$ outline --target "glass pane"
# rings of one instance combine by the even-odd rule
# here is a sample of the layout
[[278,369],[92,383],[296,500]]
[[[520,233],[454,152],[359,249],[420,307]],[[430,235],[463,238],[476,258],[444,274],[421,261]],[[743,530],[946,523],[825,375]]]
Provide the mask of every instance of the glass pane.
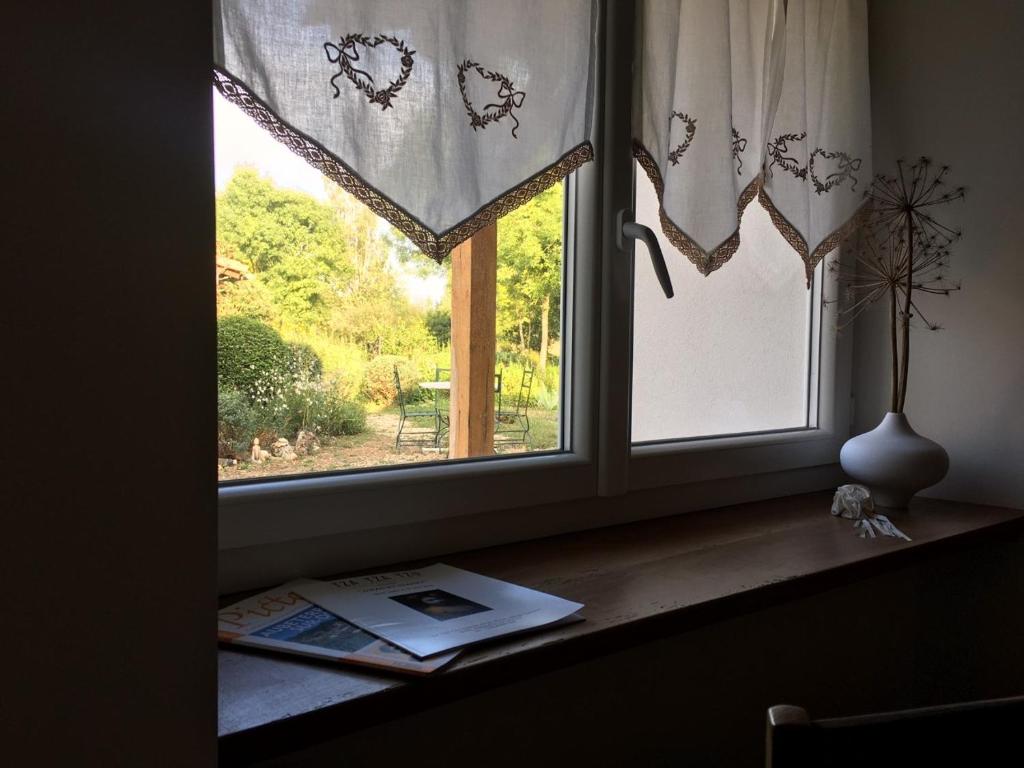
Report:
[[728,263],[705,279],[663,236],[659,222],[657,197],[643,170],[636,167],[636,218],[657,232],[676,289],[673,300],[663,296],[643,246],[638,244],[635,275],[632,429],[633,442],[714,436],[808,426],[809,369],[811,292],[807,290],[802,261],[775,229],[765,209],[756,201],[749,205],[742,220],[741,247]]
[[[441,267],[420,253],[403,235],[268,135],[237,108],[214,92],[217,217],[219,472],[224,481],[448,460],[450,448],[452,352],[451,348],[452,278],[450,261]],[[495,332],[494,450],[486,455],[552,450],[561,448],[561,306],[563,266],[564,185],[557,184],[498,223]],[[473,420],[470,430],[484,427]]]

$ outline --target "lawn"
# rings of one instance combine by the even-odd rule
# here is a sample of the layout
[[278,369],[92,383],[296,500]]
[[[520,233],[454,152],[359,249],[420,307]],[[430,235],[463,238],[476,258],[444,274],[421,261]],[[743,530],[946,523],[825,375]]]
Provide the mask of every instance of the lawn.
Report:
[[[443,460],[446,456],[446,444],[439,450],[413,445],[403,445],[396,450],[395,439],[399,418],[398,408],[390,408],[367,415],[367,429],[362,434],[323,439],[321,449],[317,454],[291,460],[271,459],[261,463],[241,462],[234,466],[220,468],[219,477],[222,481],[331,471]],[[517,446],[499,447],[499,453],[506,454],[556,449],[558,445],[559,426],[558,411],[552,410],[530,409],[529,418],[528,448]]]

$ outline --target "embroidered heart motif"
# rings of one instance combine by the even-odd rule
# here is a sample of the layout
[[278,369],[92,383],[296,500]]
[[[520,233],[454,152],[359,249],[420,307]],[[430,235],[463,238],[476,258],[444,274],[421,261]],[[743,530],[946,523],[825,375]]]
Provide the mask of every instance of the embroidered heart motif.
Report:
[[[513,110],[523,107],[525,92],[515,90],[513,83],[505,76],[496,72],[486,70],[476,62],[468,59],[458,66],[457,81],[472,129],[486,129],[488,124],[499,121],[507,116],[512,119],[514,126],[511,131],[513,138],[518,138],[517,133],[519,122]],[[497,95],[498,102],[484,105],[482,114],[477,111],[467,91],[467,73],[474,73],[485,81],[498,84]]]
[[773,167],[777,166],[783,170],[790,173],[799,180],[805,180],[807,176],[807,168],[801,165],[796,158],[786,154],[793,151],[789,145],[804,141],[806,137],[806,132],[778,135],[773,141],[768,142],[767,153],[771,160],[767,170],[767,176],[773,177]]
[[833,188],[841,184],[848,179],[851,181],[851,192],[856,191],[858,178],[855,174],[860,168],[863,161],[859,158],[851,158],[847,153],[840,151],[825,151],[817,147],[811,154],[808,165],[809,174],[817,194],[827,193]]
[[669,120],[669,131],[671,135],[672,121],[677,118],[685,125],[685,137],[682,143],[681,143],[668,153],[668,161],[673,165],[677,165],[681,157],[689,147],[695,135],[696,127],[696,119],[688,117],[688,114],[673,111]]
[[[393,36],[377,35],[373,38],[361,33],[353,33],[341,38],[338,45],[328,42],[324,44],[324,49],[329,61],[339,65],[339,71],[329,79],[334,92],[334,98],[339,98],[340,90],[334,81],[344,74],[372,103],[381,105],[383,111],[392,106],[392,100],[409,80],[414,64],[415,51],[409,49],[404,42]],[[399,58],[400,69],[398,77],[382,89],[371,74],[355,66],[355,63],[361,63],[360,46],[365,51],[374,49],[383,44],[393,47]]]

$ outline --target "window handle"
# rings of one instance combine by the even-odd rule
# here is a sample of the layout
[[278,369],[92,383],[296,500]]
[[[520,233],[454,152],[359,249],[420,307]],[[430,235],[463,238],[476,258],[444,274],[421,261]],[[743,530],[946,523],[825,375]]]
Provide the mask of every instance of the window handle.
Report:
[[[674,292],[662,251],[654,232],[647,226],[631,221],[623,221],[621,225],[621,237],[642,241],[647,247],[654,270],[666,298],[673,298]],[[625,219],[627,215],[631,218],[631,212],[621,212],[620,216]]]

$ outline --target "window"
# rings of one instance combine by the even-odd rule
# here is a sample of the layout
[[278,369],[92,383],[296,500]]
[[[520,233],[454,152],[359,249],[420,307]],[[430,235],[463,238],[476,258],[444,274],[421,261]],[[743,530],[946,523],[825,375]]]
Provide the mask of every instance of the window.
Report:
[[[453,315],[462,309],[453,298],[453,259],[441,266],[423,257],[405,236],[273,138],[242,111],[214,90],[217,199],[218,375],[220,482],[251,482],[269,478],[453,460],[463,456],[452,442]],[[498,222],[496,274],[490,277],[494,306],[487,324],[470,327],[470,335],[489,334],[494,353],[493,446],[495,455],[511,457],[560,449],[566,444],[561,417],[565,183],[557,183]]]
[[775,228],[763,207],[756,200],[750,203],[743,216],[739,251],[719,270],[706,279],[659,233],[657,199],[647,175],[636,173],[637,220],[652,227],[670,261],[678,300],[665,301],[649,262],[638,259],[634,284],[634,342],[632,392],[632,439],[634,444],[806,428],[811,426],[810,391],[818,387],[811,377],[812,329],[813,293],[806,288],[803,264]]
[[[631,4],[601,4],[600,86],[596,114],[605,116],[595,160],[569,176],[560,189],[561,237],[557,289],[550,291],[548,372],[542,386],[554,413],[547,439],[492,456],[446,461],[432,449],[436,431],[420,446],[387,454],[399,461],[371,461],[359,467],[294,465],[301,476],[287,477],[272,458],[273,476],[240,482],[237,468],[224,468],[220,519],[223,586],[229,588],[260,585],[278,577],[336,569],[339,556],[353,569],[432,553],[603,524],[579,504],[564,510],[550,503],[671,485],[684,498],[687,484],[701,484],[691,505],[712,506],[730,501],[735,478],[776,472],[783,493],[807,490],[785,472],[835,463],[848,423],[848,343],[834,338],[822,299],[829,291],[827,271],[819,266],[808,292],[801,262],[778,236],[755,200],[744,215],[744,245],[732,262],[705,280],[663,242],[678,293],[672,301],[660,296],[641,245],[634,270],[630,244],[617,245],[616,221],[621,211],[636,210],[637,221],[650,224],[658,218],[649,183],[632,162],[629,109],[602,110],[601,103],[629,104],[633,49]],[[436,308],[445,307],[446,268],[436,270],[423,260],[404,260],[386,225],[374,225],[371,235],[389,246],[388,270],[407,295],[434,284]],[[528,351],[531,364],[542,345],[539,321],[499,322],[495,346]],[[435,415],[445,411],[428,385],[445,377],[422,368],[409,376],[426,394],[409,402]],[[367,404],[367,419],[383,412],[395,420],[398,404]],[[533,417],[546,406],[530,399],[530,433],[537,438],[542,427]],[[323,186],[316,175],[303,171],[312,196]],[[509,396],[507,374],[503,373],[502,402]],[[439,429],[427,416],[426,432]],[[494,372],[503,372],[500,354]]]

